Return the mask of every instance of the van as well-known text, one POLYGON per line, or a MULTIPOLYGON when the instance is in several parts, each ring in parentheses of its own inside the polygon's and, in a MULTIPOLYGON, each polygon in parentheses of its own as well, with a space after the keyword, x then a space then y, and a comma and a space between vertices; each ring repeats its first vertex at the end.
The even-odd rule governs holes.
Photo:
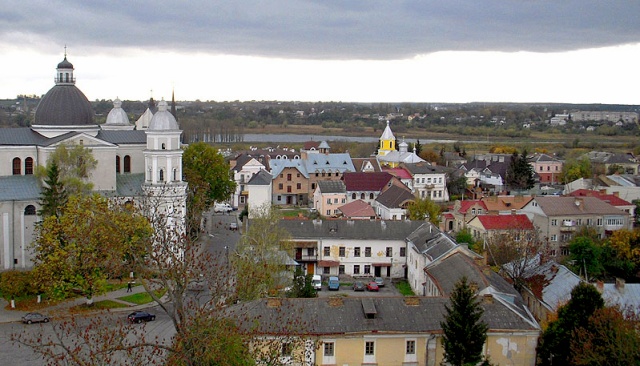
POLYGON ((332 277, 329 277, 328 285, 328 289, 330 290, 334 290, 338 291, 340 286, 339 282, 339 278, 335 276, 330 276, 332 277))
POLYGON ((214 212, 217 213, 229 213, 233 210, 231 206, 227 203, 215 203, 214 208, 214 212))
POLYGON ((314 289, 317 290, 321 290, 322 286, 321 281, 321 276, 319 275, 313 275, 312 280, 312 284, 314 289))

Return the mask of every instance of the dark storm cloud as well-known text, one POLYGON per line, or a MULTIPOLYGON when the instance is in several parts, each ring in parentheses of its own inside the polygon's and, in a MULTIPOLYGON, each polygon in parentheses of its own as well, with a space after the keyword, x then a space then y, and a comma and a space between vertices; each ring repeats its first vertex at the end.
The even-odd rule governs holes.
POLYGON ((291 0, 213 1, 48 1, 10 0, 5 2, 0 17, 0 39, 22 39, 16 33, 23 35, 24 43, 40 38, 52 45, 128 47, 152 50, 167 49, 218 54, 272 56, 288 58, 335 59, 398 59, 431 52, 448 50, 483 51, 533 51, 540 52, 563 51, 640 42, 640 22, 636 21, 640 10, 640 1, 566 0, 409 0, 405 1, 351 0, 295 1, 291 0))

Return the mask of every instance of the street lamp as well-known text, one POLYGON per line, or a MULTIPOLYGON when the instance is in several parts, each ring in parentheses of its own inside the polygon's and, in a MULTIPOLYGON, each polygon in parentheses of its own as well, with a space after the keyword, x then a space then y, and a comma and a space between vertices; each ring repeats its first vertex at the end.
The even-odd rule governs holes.
POLYGON ((228 248, 229 250, 228 246, 224 246, 226 258, 227 263, 229 263, 229 253, 228 248))

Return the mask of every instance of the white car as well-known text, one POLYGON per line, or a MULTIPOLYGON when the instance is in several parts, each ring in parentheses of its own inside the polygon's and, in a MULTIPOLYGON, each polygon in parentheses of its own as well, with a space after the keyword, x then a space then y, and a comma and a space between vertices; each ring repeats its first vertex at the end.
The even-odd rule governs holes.
POLYGON ((216 203, 214 206, 214 212, 217 213, 228 213, 232 211, 233 210, 231 206, 229 204, 225 203, 216 203))

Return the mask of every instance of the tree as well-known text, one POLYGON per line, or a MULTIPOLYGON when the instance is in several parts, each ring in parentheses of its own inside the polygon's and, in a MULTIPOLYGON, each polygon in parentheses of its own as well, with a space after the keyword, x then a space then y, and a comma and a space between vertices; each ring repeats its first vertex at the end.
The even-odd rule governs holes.
POLYGON ((291 271, 287 269, 287 263, 291 255, 292 243, 290 239, 290 234, 279 226, 279 217, 275 209, 266 204, 252 210, 252 217, 248 223, 248 229, 244 233, 239 242, 231 261, 236 277, 236 297, 242 301, 253 300, 277 293, 279 289, 286 287, 292 276, 291 271))
POLYGON ((450 305, 445 305, 446 314, 445 319, 441 324, 443 331, 443 343, 445 355, 445 360, 450 364, 455 366, 470 365, 475 365, 483 360, 482 352, 484 344, 487 338, 488 325, 480 320, 484 312, 474 292, 466 277, 462 277, 456 284, 454 289, 450 296, 450 305))
POLYGON ((419 140, 420 139, 417 139, 415 144, 414 145, 414 150, 416 155, 420 156, 420 154, 422 150, 422 145, 419 140))
POLYGON ((56 162, 52 161, 46 168, 46 176, 44 180, 45 186, 43 187, 40 199, 40 206, 41 206, 39 214, 44 218, 51 216, 60 216, 62 212, 61 211, 67 202, 68 196, 63 184, 60 180, 60 173, 56 162))
POLYGON ((571 364, 580 366, 599 365, 640 365, 640 335, 636 329, 637 317, 632 312, 625 315, 624 310, 614 307, 606 307, 595 311, 590 317, 587 326, 578 328, 572 333, 571 342, 571 364))
POLYGON ((455 239, 457 243, 462 244, 467 244, 469 248, 479 253, 482 249, 482 245, 477 245, 483 243, 477 243, 473 235, 469 229, 465 227, 457 233, 455 239))
POLYGON ((185 150, 183 156, 183 170, 184 178, 188 183, 187 210, 188 214, 187 223, 187 232, 193 235, 199 231, 202 213, 210 209, 216 201, 222 201, 228 199, 235 189, 235 182, 229 178, 229 167, 222 156, 212 147, 206 143, 202 142, 197 142, 189 145, 185 150))
POLYGON ((520 190, 527 190, 532 188, 535 183, 533 168, 529 163, 527 159, 527 152, 525 148, 519 156, 516 151, 512 154, 511 161, 507 169, 506 178, 506 184, 513 189, 520 190))
POLYGON ((604 307, 604 301, 596 288, 592 285, 587 283, 581 282, 571 292, 571 298, 568 303, 562 306, 558 310, 558 316, 557 320, 551 322, 547 328, 543 332, 537 348, 538 358, 538 364, 543 365, 555 364, 556 365, 568 365, 572 357, 570 344, 573 332, 578 329, 587 327, 589 318, 595 313, 595 311, 604 307))
POLYGON ((107 278, 121 276, 126 269, 127 259, 135 253, 144 252, 143 248, 151 235, 151 228, 145 217, 136 214, 128 207, 110 207, 106 199, 97 195, 87 196, 70 196, 61 216, 48 216, 36 229, 34 268, 35 282, 44 288, 52 298, 63 299, 72 291, 79 291, 91 303, 92 297, 104 291, 107 278))
POLYGON ((296 267, 294 275, 293 284, 287 294, 288 297, 297 298, 312 298, 317 297, 317 293, 313 286, 313 282, 312 281, 314 275, 310 274, 305 275, 300 267, 296 267))
POLYGON ((439 226, 440 220, 441 209, 439 205, 427 197, 421 198, 416 197, 413 201, 408 204, 407 211, 410 220, 427 220, 436 226, 439 226))
POLYGON ((447 188, 449 192, 450 195, 454 195, 459 196, 464 194, 467 188, 467 181, 466 177, 463 175, 457 178, 447 180, 447 188))
POLYGON ((579 273, 583 273, 586 281, 600 276, 603 271, 603 266, 601 261, 602 247, 596 243, 590 238, 586 236, 576 236, 571 241, 569 246, 570 252, 570 257, 573 262, 572 270, 579 273))
POLYGON ((93 184, 88 181, 92 172, 97 167, 97 161, 90 150, 81 145, 68 146, 64 144, 60 144, 48 158, 46 166, 38 166, 36 169, 36 176, 42 179, 48 179, 52 171, 53 164, 57 165, 58 175, 58 180, 68 195, 77 194, 89 194, 93 188, 93 184))
POLYGON ((420 154, 418 154, 418 156, 426 161, 431 163, 440 161, 441 159, 440 155, 434 151, 432 150, 422 150, 420 154))
POLYGON ((578 160, 568 159, 563 165, 561 176, 561 181, 566 184, 574 181, 578 179, 583 178, 587 179, 592 177, 593 173, 591 163, 587 157, 582 158, 578 160))

